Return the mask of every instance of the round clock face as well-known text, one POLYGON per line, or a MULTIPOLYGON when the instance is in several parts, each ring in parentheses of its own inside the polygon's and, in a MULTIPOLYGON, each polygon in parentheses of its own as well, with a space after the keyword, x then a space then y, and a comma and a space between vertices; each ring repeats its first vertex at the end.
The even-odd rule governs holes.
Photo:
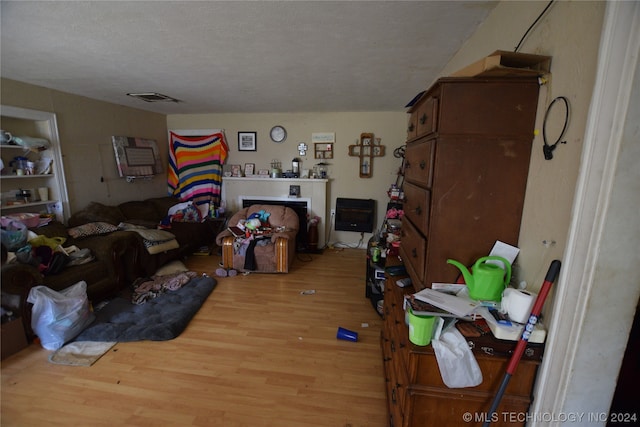
POLYGON ((286 139, 287 135, 286 131, 284 127, 277 125, 279 126, 274 126, 270 131, 270 136, 272 140, 273 141, 278 143, 282 142, 286 139))

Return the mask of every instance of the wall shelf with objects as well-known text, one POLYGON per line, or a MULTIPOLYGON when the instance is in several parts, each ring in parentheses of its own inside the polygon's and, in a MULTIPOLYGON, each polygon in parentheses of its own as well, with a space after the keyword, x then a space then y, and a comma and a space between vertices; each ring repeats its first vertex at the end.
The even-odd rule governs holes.
POLYGON ((333 143, 314 143, 314 149, 315 159, 333 159, 333 143))
POLYGON ((3 135, 0 151, 2 170, 0 174, 1 194, 1 206, 3 212, 16 213, 26 212, 55 214, 57 220, 66 221, 69 210, 69 204, 56 118, 54 113, 1 105, 0 111, 3 135))
POLYGON ((359 161, 359 178, 370 178, 373 174, 373 159, 376 157, 381 157, 385 155, 385 146, 380 145, 380 138, 374 138, 374 133, 362 133, 356 144, 348 146, 348 155, 354 157, 358 157, 359 161))

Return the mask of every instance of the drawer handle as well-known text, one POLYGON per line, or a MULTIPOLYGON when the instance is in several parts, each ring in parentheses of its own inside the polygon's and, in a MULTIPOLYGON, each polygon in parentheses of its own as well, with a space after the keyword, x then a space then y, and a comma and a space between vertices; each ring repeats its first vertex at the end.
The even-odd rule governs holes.
POLYGON ((413 257, 416 258, 417 258, 417 250, 414 248, 412 248, 411 252, 413 257))
POLYGON ((426 167, 426 161, 424 160, 423 159, 420 163, 420 167, 423 171, 426 167))
POLYGON ((414 128, 414 124, 412 122, 408 127, 408 132, 413 132, 414 128))
POLYGON ((427 120, 427 116, 426 113, 424 114, 420 117, 420 124, 423 125, 425 124, 427 120))
POLYGON ((417 206, 415 209, 416 214, 419 215, 421 214, 422 210, 420 206, 417 206))

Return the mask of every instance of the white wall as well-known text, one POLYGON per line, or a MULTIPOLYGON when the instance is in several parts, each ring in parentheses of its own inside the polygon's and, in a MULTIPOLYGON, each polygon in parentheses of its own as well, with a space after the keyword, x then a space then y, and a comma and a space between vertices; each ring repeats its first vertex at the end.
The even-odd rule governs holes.
POLYGON ((83 208, 92 201, 113 205, 127 201, 167 195, 166 172, 149 181, 140 181, 129 183, 118 175, 114 152, 111 140, 112 136, 126 136, 153 139, 157 141, 164 165, 167 164, 167 143, 166 120, 164 115, 121 106, 2 78, 1 97, 3 105, 7 105, 55 113, 57 121, 66 179, 71 213, 83 208))
MULTIPOLYGON (((276 159, 281 161, 283 170, 291 169, 291 162, 294 157, 302 159, 302 169, 312 168, 319 160, 314 159, 311 135, 316 132, 333 132, 337 135, 334 147, 334 159, 329 161, 329 182, 327 194, 327 207, 335 209, 336 197, 346 197, 367 199, 371 198, 377 200, 377 218, 376 227, 381 227, 388 201, 387 190, 395 182, 402 160, 393 156, 393 150, 403 145, 406 138, 407 114, 401 110, 397 112, 337 112, 333 113, 235 114, 170 115, 167 119, 168 129, 200 129, 221 128, 225 130, 230 150, 227 165, 236 164, 254 163, 257 169, 269 169, 271 160, 276 159), (373 178, 359 178, 358 159, 348 155, 348 146, 356 141, 362 132, 371 132, 381 139, 381 144, 386 146, 386 155, 375 159, 373 163, 373 178), (257 132, 257 151, 238 151, 237 135, 239 131, 257 132), (289 134, 283 143, 273 143, 269 137, 269 130, 276 124, 284 126, 289 134), (309 148, 305 156, 300 156, 297 147, 300 142, 306 143, 309 148)), ((332 231, 327 242, 334 243, 339 242, 353 246, 359 243, 361 233, 332 231)), ((363 246, 372 234, 365 233, 363 246)))
MULTIPOLYGON (((561 273, 545 306, 545 320, 549 328, 544 359, 538 376, 531 415, 538 416, 528 425, 605 425, 606 419, 588 423, 587 418, 608 412, 621 361, 640 292, 640 284, 633 271, 638 262, 638 247, 640 241, 637 212, 639 203, 638 174, 634 165, 638 163, 638 90, 637 73, 631 105, 626 116, 632 70, 637 66, 640 17, 638 4, 633 2, 583 2, 561 1, 553 5, 525 40, 521 51, 552 56, 551 80, 541 101, 544 108, 557 96, 566 96, 571 102, 571 115, 565 145, 559 145, 552 161, 542 160, 540 136, 535 139, 520 240, 519 276, 535 286, 540 286, 551 259, 563 260, 561 273), (583 416, 579 423, 563 421, 562 415, 583 416), (541 243, 545 240, 557 242, 548 247, 541 243), (617 8, 617 17, 605 20, 617 8), (626 126, 621 136, 621 125, 626 119, 626 126), (609 35, 616 31, 616 40, 609 35)), ((453 71, 476 59, 474 53, 487 54, 497 49, 511 50, 548 2, 502 2, 447 67, 444 73, 453 71)), ((557 136, 557 128, 549 127, 549 133, 557 136)), ((538 121, 539 130, 544 109, 538 121)))
MULTIPOLYGON (((519 52, 552 56, 550 83, 542 87, 536 126, 540 133, 534 140, 519 243, 521 250, 514 273, 518 281, 525 280, 533 290, 539 289, 551 260, 561 258, 565 249, 574 191, 579 169, 585 128, 594 83, 600 33, 605 6, 605 2, 580 2, 563 1, 554 3, 521 45, 519 52), (571 111, 570 122, 565 136, 566 144, 558 145, 552 161, 543 160, 542 124, 547 105, 557 96, 564 96, 569 99, 571 111), (556 243, 545 245, 543 241, 556 243)), ((441 75, 447 75, 497 50, 513 51, 527 29, 546 6, 547 2, 508 2, 500 3, 472 37, 447 65, 441 75)), ((563 109, 559 108, 560 116, 550 123, 547 133, 552 144, 559 134, 563 120, 563 109)))

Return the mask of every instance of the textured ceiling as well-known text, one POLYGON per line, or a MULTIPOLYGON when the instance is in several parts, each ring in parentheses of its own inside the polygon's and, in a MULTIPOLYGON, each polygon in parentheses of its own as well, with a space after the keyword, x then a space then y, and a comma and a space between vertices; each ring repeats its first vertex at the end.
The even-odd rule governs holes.
POLYGON ((29 83, 118 104, 169 114, 248 112, 392 111, 401 109, 418 92, 429 86, 449 60, 486 17, 497 2, 483 1, 337 1, 177 1, 5 1, 1 3, 0 60, 2 77, 29 83), (126 96, 130 92, 158 92, 178 99, 183 102, 149 103, 126 96))

